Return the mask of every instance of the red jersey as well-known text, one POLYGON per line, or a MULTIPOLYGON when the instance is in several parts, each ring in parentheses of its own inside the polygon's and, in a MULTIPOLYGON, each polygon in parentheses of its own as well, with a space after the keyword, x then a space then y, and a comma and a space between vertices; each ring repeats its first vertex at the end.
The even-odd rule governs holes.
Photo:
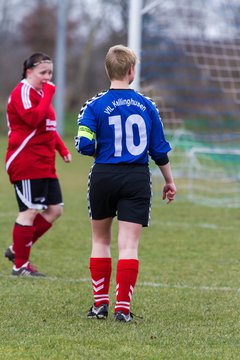
POLYGON ((9 130, 9 135, 8 146, 6 156, 6 169, 9 175, 11 182, 27 179, 52 178, 57 178, 55 165, 56 149, 62 157, 66 156, 69 152, 56 130, 56 117, 54 109, 51 103, 55 91, 55 87, 47 83, 44 84, 43 91, 40 92, 36 90, 24 79, 15 87, 10 96, 7 108, 7 118, 9 130))

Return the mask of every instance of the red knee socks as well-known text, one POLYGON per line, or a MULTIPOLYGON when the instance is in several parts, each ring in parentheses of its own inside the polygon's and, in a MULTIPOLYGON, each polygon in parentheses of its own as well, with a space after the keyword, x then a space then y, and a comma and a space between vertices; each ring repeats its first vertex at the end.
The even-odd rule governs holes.
POLYGON ((23 226, 17 223, 14 224, 13 231, 13 250, 15 254, 15 267, 18 268, 25 264, 29 259, 31 247, 37 240, 40 237, 48 230, 51 228, 52 224, 45 220, 41 214, 37 214, 35 218, 34 222, 32 226, 23 226))
POLYGON ((112 259, 110 258, 92 258, 91 256, 89 267, 91 275, 92 281, 94 300, 94 304, 98 307, 103 304, 109 304, 109 292, 110 280, 112 268, 112 259))
POLYGON ((129 313, 130 309, 130 305, 134 289, 137 279, 139 267, 139 261, 136 259, 119 259, 117 264, 116 281, 116 298, 115 313, 120 310, 127 314, 129 313))
POLYGON ((35 228, 35 230, 33 236, 33 243, 35 243, 39 237, 40 237, 47 231, 51 228, 52 224, 47 221, 42 215, 38 213, 35 218, 34 221, 33 225, 35 228))
MULTIPOLYGON (((115 313, 120 310, 127 314, 129 313, 130 309, 130 305, 134 289, 137 279, 139 267, 139 261, 136 259, 118 259, 116 278, 116 298, 115 313)), ((110 281, 112 266, 112 262, 111 258, 90 258, 90 266, 89 266, 92 279, 93 290, 94 298, 94 304, 98 307, 104 303, 109 305, 109 293, 110 281)))
POLYGON ((15 268, 19 268, 27 262, 28 262, 31 248, 33 241, 34 226, 23 226, 19 224, 15 223, 13 229, 13 250, 15 253, 15 268))

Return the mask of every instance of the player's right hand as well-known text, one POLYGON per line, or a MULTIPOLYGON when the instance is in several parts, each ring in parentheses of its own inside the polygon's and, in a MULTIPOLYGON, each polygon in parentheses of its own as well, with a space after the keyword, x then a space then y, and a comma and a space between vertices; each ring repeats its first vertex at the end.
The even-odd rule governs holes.
POLYGON ((54 83, 50 81, 46 81, 45 84, 48 84, 54 87, 55 87, 55 84, 54 83))

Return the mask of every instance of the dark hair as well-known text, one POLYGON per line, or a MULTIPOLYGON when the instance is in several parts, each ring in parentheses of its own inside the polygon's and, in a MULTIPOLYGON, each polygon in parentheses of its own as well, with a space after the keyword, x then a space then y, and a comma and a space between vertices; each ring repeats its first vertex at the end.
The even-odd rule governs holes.
POLYGON ((22 79, 25 79, 26 77, 26 70, 29 69, 33 68, 43 62, 47 62, 52 63, 52 59, 46 54, 44 53, 42 53, 38 52, 40 53, 35 53, 31 55, 28 59, 25 60, 23 64, 23 68, 22 79))

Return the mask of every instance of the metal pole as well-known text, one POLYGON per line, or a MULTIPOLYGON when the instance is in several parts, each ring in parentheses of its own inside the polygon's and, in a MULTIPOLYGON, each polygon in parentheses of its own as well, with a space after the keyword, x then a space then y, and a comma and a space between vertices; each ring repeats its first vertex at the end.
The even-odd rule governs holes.
POLYGON ((65 91, 65 69, 66 47, 66 18, 67 0, 58 0, 57 26, 56 43, 55 66, 55 70, 56 78, 55 76, 56 89, 55 104, 57 123, 57 129, 60 135, 63 135, 64 131, 64 125, 65 103, 64 99, 65 91))
POLYGON ((136 91, 140 90, 140 72, 141 50, 141 43, 142 21, 142 17, 141 13, 142 9, 142 0, 131 0, 130 3, 129 9, 128 30, 128 47, 132 49, 135 53, 139 61, 140 62, 136 65, 135 74, 135 79, 133 83, 132 82, 132 86, 136 91))
POLYGON ((139 62, 136 67, 135 79, 133 83, 132 82, 132 86, 136 91, 140 90, 140 84, 141 62, 140 64, 141 58, 142 36, 142 16, 150 11, 155 7, 159 5, 160 1, 156 0, 149 4, 143 8, 143 0, 130 0, 129 12, 128 25, 128 45, 136 54, 138 58, 139 62))

